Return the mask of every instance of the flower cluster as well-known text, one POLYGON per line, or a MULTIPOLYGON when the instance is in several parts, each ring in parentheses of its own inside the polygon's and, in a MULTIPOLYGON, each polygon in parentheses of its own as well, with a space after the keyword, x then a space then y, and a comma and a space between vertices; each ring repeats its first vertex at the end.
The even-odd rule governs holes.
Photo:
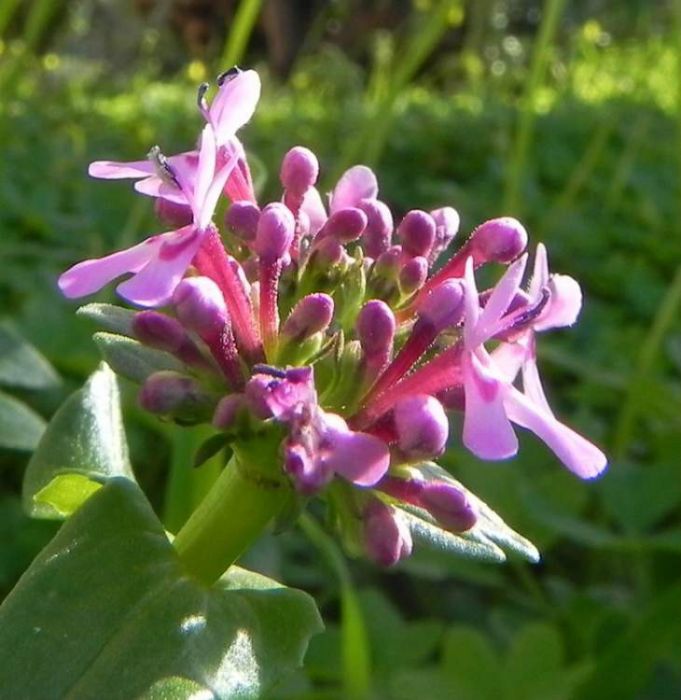
POLYGON ((581 307, 580 286, 571 278, 549 272, 545 246, 537 245, 530 281, 525 285, 527 232, 515 218, 499 218, 484 222, 452 253, 460 218, 453 208, 409 211, 396 223, 388 206, 380 200, 376 176, 362 164, 347 170, 325 201, 316 188, 319 161, 309 149, 295 146, 284 156, 280 171, 282 201, 262 205, 257 201, 244 148, 235 133, 253 116, 261 86, 256 72, 233 70, 219 77, 213 101, 207 103, 208 85, 199 88, 198 106, 205 123, 195 150, 167 157, 155 146, 147 160, 132 163, 94 162, 89 174, 102 178, 134 178, 136 191, 154 198, 157 216, 174 230, 155 235, 125 251, 75 265, 61 276, 59 286, 68 298, 89 295, 123 274, 132 274, 116 288, 122 297, 139 308, 130 330, 138 342, 174 356, 182 369, 153 372, 141 387, 140 402, 145 409, 185 424, 208 421, 236 447, 251 440, 276 441, 277 473, 303 498, 318 494, 325 497, 345 538, 380 564, 391 565, 409 554, 413 543, 401 507, 416 508, 445 530, 463 533, 476 525, 476 504, 451 480, 435 478, 421 465, 443 453, 450 437, 448 411, 463 414, 462 445, 483 460, 503 460, 517 454, 516 425, 541 438, 568 469, 583 479, 597 476, 607 464, 603 452, 558 420, 548 405, 536 365, 535 334, 575 323, 581 307), (506 267, 494 288, 478 290, 475 271, 487 264, 506 267))

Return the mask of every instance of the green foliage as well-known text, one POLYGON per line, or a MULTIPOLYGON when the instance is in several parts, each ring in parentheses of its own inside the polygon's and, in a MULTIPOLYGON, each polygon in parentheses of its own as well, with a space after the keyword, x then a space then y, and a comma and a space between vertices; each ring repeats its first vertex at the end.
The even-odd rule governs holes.
POLYGON ((63 696, 129 698, 149 693, 150 698, 172 688, 175 693, 195 684, 221 698, 257 698, 285 673, 301 663, 309 637, 322 627, 313 601, 304 593, 285 588, 265 577, 235 567, 210 590, 185 576, 164 530, 136 484, 120 476, 108 482, 67 521, 50 545, 40 554, 0 609, 0 653, 13 661, 0 669, 0 687, 15 697, 63 696))

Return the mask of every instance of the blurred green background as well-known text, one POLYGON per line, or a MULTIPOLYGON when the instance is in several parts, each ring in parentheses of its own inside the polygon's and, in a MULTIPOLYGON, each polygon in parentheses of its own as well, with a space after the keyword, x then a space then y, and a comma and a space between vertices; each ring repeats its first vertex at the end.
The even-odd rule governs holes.
MULTIPOLYGON (((533 242, 546 241, 554 269, 581 280, 586 303, 579 326, 541 339, 542 368, 556 412, 606 449, 612 463, 604 479, 580 484, 536 440, 526 440, 513 463, 480 463, 454 446, 445 465, 541 549, 544 561, 536 567, 513 561, 504 567, 474 564, 421 552, 392 572, 381 572, 362 562, 343 562, 331 541, 313 544, 302 531, 266 538, 248 556, 248 565, 315 594, 328 625, 309 650, 306 668, 273 695, 278 698, 613 699, 679 700, 681 690, 681 186, 681 0, 434 0, 299 2, 284 0, 0 0, 0 597, 5 595, 57 526, 25 518, 19 500, 22 472, 47 418, 99 362, 89 326, 56 291, 56 274, 78 260, 126 246, 156 230, 150 201, 134 196, 128 183, 102 183, 86 178, 90 160, 140 158, 156 142, 168 153, 191 146, 200 122, 194 103, 195 85, 235 63, 258 68, 264 81, 263 101, 252 123, 242 131, 262 197, 278 197, 278 159, 293 144, 309 145, 319 156, 327 189, 345 166, 361 161, 377 168, 382 196, 397 212, 452 204, 462 214, 462 237, 483 219, 511 213, 525 222, 533 242), (17 381, 16 362, 26 368, 17 381)), ((126 386, 126 428, 138 477, 169 528, 181 522, 203 491, 187 467, 202 431, 173 431, 137 410, 133 387, 126 386)))

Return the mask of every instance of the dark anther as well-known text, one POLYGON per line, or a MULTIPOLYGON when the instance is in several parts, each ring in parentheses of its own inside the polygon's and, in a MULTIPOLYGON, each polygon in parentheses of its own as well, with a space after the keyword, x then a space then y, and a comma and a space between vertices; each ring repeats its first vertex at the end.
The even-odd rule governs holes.
POLYGON ((285 379, 287 376, 287 372, 278 368, 265 364, 256 364, 252 367, 255 373, 264 374, 281 379, 285 379))
POLYGON ((216 81, 217 85, 221 87, 224 83, 230 81, 240 73, 243 71, 237 66, 235 66, 217 76, 216 81))
POLYGON ((160 147, 156 145, 149 152, 147 157, 154 165, 158 176, 165 182, 179 187, 180 186, 175 174, 165 155, 161 152, 160 147))
POLYGON ((209 84, 206 82, 204 82, 199 85, 197 93, 197 102, 199 109, 203 109, 204 105, 204 98, 206 93, 209 88, 209 84))

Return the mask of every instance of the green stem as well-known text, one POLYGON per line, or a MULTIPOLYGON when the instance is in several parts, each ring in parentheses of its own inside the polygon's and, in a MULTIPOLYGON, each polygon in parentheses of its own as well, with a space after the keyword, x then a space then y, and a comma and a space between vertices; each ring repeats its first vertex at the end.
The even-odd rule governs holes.
POLYGON ((201 503, 174 539, 174 546, 187 572, 207 585, 213 584, 262 532, 275 515, 279 512, 289 496, 289 490, 282 482, 258 477, 256 472, 247 469, 234 456, 201 503))

